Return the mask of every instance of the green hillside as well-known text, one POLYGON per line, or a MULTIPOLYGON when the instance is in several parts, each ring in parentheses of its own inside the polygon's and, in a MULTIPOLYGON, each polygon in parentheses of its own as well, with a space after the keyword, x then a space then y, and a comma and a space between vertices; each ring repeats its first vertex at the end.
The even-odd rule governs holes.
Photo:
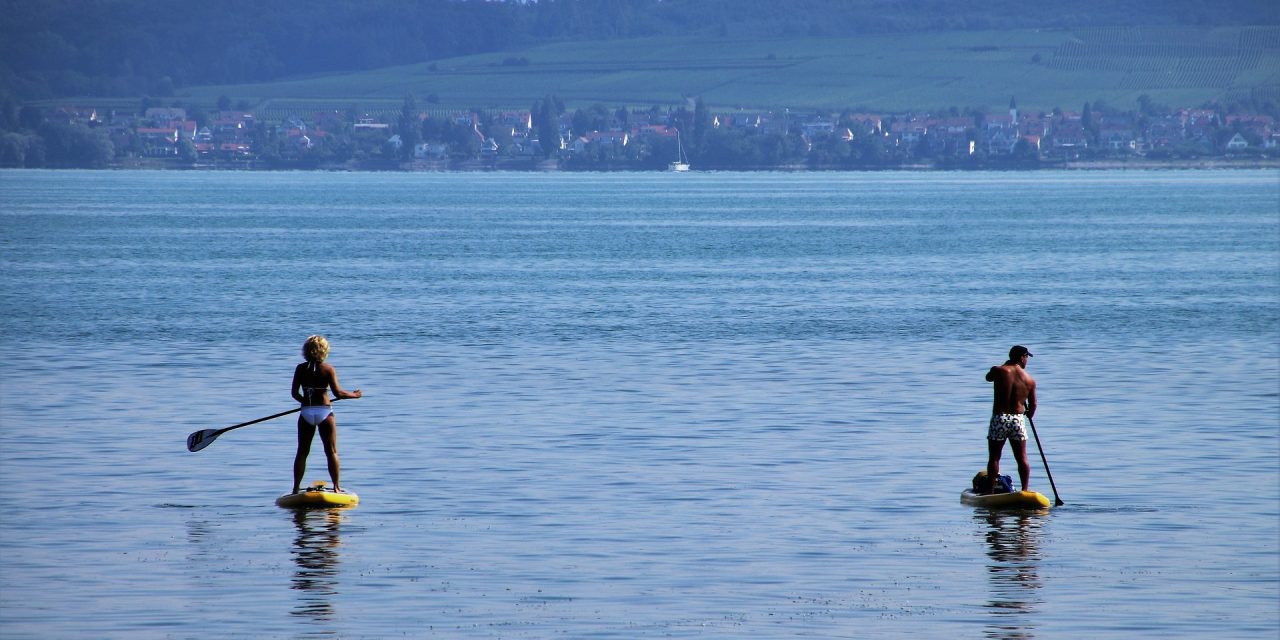
POLYGON ((223 95, 257 104, 260 111, 273 113, 349 106, 394 108, 411 92, 425 108, 526 108, 543 95, 556 94, 572 107, 594 104, 645 106, 681 104, 685 97, 699 96, 716 108, 864 109, 886 111, 948 107, 1001 107, 1013 96, 1027 109, 1077 108, 1084 102, 1102 100, 1115 107, 1131 108, 1144 93, 1157 103, 1183 107, 1250 97, 1280 102, 1280 27, 1135 27, 1062 30, 963 31, 881 34, 854 37, 753 39, 672 37, 565 43, 354 73, 317 76, 261 84, 191 87, 178 91, 178 99, 211 104, 223 95))

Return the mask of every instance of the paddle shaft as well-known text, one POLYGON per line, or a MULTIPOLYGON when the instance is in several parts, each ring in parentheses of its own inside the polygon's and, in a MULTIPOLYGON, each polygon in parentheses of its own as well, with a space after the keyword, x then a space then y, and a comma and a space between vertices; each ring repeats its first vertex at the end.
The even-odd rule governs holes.
POLYGON ((1027 419, 1031 427, 1045 470, 1055 496, 1055 506, 1061 506, 1065 504, 1059 496, 1053 479, 1037 432, 1035 428, 1034 422, 1028 414, 1027 419))
MULTIPOLYGON (((293 409, 216 430, 206 430, 195 432, 188 436, 187 444, 188 450, 192 452, 200 450, 208 446, 218 437, 228 431, 270 420, 301 411, 303 407, 293 409)), ((341 398, 334 398, 333 403, 341 398)))
POLYGON ((215 437, 232 430, 270 420, 301 411, 302 407, 292 409, 272 415, 220 429, 216 431, 215 437))

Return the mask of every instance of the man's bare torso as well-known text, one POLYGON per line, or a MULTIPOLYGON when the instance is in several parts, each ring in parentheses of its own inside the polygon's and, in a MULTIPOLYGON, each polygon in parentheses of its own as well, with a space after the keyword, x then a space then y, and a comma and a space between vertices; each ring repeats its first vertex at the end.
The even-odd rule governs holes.
POLYGON ((1035 381, 1023 368, 1013 363, 1007 363, 1003 365, 992 367, 985 379, 994 383, 994 391, 993 414, 1019 414, 1028 413, 1028 399, 1034 408, 1034 397, 1035 381))

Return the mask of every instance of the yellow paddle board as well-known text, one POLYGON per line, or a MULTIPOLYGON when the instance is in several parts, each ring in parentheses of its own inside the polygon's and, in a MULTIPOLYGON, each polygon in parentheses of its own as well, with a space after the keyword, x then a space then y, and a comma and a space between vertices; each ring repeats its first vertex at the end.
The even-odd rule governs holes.
POLYGON ((983 507, 991 509, 1032 509, 1051 508, 1052 502, 1045 495, 1032 491, 1020 491, 1007 493, 985 494, 979 494, 970 489, 965 489, 961 495, 961 502, 968 505, 983 507))
POLYGON ((276 499, 276 505, 285 508, 338 508, 355 506, 359 501, 358 495, 349 491, 334 491, 325 481, 317 480, 309 487, 296 493, 285 494, 276 499))

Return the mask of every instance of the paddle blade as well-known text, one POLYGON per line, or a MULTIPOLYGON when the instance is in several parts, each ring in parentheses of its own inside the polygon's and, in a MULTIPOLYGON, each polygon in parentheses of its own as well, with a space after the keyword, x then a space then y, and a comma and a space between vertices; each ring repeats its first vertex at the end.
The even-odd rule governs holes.
POLYGON ((210 429, 194 432, 189 435, 187 439, 187 447, 189 452, 196 452, 210 445, 216 438, 220 434, 220 430, 210 429))

